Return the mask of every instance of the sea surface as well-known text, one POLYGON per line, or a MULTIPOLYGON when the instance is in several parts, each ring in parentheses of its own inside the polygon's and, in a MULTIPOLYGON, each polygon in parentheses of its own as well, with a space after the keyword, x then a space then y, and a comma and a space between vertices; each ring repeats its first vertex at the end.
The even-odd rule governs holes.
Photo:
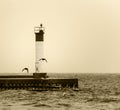
POLYGON ((79 80, 79 91, 74 91, 70 89, 67 89, 59 91, 45 91, 39 92, 35 91, 19 90, 8 90, 0 91, 0 110, 120 110, 120 74, 83 74, 74 73, 72 74, 56 74, 58 73, 54 74, 50 73, 52 74, 47 74, 51 76, 51 77, 68 78, 78 78, 79 80))

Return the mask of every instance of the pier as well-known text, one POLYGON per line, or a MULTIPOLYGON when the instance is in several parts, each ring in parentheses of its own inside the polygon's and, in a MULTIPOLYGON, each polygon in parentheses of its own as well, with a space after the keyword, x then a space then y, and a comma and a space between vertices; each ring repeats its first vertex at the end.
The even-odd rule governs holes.
POLYGON ((41 74, 43 73, 33 73, 33 75, 10 75, 6 76, 4 75, 0 76, 0 89, 3 90, 12 89, 19 90, 17 89, 33 90, 38 90, 42 91, 47 90, 60 90, 64 88, 78 88, 78 79, 64 79, 45 78, 46 74, 45 73, 41 74))

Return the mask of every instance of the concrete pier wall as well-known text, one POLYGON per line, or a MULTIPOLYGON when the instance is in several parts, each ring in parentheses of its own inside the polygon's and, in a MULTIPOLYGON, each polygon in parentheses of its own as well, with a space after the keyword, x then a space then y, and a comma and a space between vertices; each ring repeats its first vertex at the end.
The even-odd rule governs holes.
POLYGON ((39 79, 35 78, 37 79, 33 78, 0 78, 0 89, 39 89, 43 90, 46 89, 44 90, 54 89, 58 87, 64 88, 68 87, 69 88, 78 88, 78 79, 39 79))

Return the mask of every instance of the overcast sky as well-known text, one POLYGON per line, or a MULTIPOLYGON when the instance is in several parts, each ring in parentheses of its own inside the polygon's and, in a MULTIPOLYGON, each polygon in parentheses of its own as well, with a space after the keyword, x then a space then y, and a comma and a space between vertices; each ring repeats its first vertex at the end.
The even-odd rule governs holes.
POLYGON ((120 0, 0 0, 0 72, 14 72, 19 73, 25 67, 29 68, 30 72, 34 72, 35 54, 35 42, 34 27, 40 25, 40 23, 43 23, 45 30, 44 52, 45 58, 49 61, 45 65, 45 72, 71 72, 69 73, 77 72, 83 73, 84 72, 111 73, 120 72, 120 0))

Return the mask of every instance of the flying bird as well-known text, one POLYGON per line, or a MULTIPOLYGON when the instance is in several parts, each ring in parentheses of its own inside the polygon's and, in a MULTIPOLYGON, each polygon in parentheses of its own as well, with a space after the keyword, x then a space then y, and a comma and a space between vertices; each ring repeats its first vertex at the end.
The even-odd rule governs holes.
POLYGON ((29 69, 28 68, 24 68, 23 67, 22 72, 26 70, 27 72, 28 73, 29 73, 29 69))
POLYGON ((48 62, 45 58, 41 58, 41 59, 38 60, 40 61, 44 61, 48 62))

